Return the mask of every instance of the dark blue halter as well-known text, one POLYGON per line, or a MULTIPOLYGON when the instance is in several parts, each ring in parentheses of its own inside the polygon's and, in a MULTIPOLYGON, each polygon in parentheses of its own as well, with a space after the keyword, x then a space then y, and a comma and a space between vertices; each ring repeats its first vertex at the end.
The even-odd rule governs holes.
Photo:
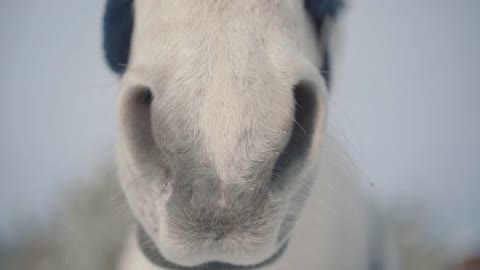
MULTIPOLYGON (((133 28, 133 0, 107 0, 104 18, 103 19, 103 46, 107 63, 111 70, 118 74, 122 74, 125 70, 128 64, 131 39, 133 28)), ((343 0, 305 0, 305 7, 312 19, 319 35, 321 33, 322 27, 326 18, 330 17, 334 18, 343 5, 343 0)), ((330 75, 331 67, 329 49, 326 45, 324 52, 324 61, 320 69, 328 85, 330 81, 330 75)))
POLYGON ((133 30, 133 0, 107 0, 105 12, 103 20, 103 46, 106 60, 109 67, 116 73, 120 74, 124 72, 127 66, 128 62, 130 48, 131 38, 133 30))

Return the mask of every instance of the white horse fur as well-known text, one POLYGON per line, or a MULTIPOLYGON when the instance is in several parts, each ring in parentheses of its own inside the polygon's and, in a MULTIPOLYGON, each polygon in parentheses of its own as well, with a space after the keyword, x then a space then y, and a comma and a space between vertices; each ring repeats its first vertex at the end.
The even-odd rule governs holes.
MULTIPOLYGON (((192 1, 188 0, 135 0, 134 5, 134 28, 128 68, 122 77, 119 98, 119 138, 117 146, 119 179, 124 193, 138 223, 151 240, 151 244, 169 261, 180 266, 194 266, 214 261, 244 266, 258 264, 272 256, 290 239, 286 252, 279 260, 263 269, 365 269, 369 266, 367 216, 364 201, 354 182, 355 173, 342 153, 331 140, 326 139, 326 125, 328 106, 327 88, 318 68, 322 63, 323 40, 318 35, 303 6, 303 1, 293 0, 192 1), (299 213, 309 195, 306 207, 299 213)), ((125 270, 163 269, 149 262, 140 250, 133 231, 118 268, 125 270)))
MULTIPOLYGON (((319 37, 300 0, 135 0, 135 26, 127 69, 122 77, 119 98, 118 174, 122 191, 109 176, 83 190, 76 190, 57 222, 47 232, 12 250, 0 244, 0 269, 61 270, 163 270, 170 269, 152 263, 141 249, 146 243, 178 266, 191 266, 212 261, 220 261, 241 266, 260 263, 273 254, 288 240, 288 247, 279 259, 258 270, 347 270, 446 269, 452 258, 420 246, 414 241, 416 234, 409 225, 412 217, 382 220, 373 214, 359 187, 362 178, 333 136, 327 133, 328 98, 323 77, 317 68, 323 65, 322 53, 326 42, 324 34, 335 34, 331 24, 325 24, 319 37), (139 245, 134 227, 126 234, 131 212, 135 215, 134 222, 145 231, 149 241, 139 245), (128 200, 129 210, 120 199, 122 192, 128 200)), ((229 270, 229 267, 204 268, 203 266, 189 269, 229 270)))

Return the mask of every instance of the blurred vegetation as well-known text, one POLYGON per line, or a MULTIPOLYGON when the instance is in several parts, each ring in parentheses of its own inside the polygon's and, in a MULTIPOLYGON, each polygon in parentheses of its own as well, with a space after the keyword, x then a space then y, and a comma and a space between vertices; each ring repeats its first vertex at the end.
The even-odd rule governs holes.
POLYGON ((53 221, 49 228, 36 233, 27 241, 18 246, 10 247, 0 245, 0 269, 5 270, 101 270, 114 269, 129 227, 132 223, 123 195, 112 173, 105 173, 96 181, 85 181, 90 184, 73 191, 69 200, 61 212, 57 220, 53 221))

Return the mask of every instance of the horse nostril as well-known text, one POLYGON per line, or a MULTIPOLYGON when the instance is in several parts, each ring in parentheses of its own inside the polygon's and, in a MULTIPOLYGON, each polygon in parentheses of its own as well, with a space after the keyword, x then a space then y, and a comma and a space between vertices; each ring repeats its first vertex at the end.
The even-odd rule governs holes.
POLYGON ((153 100, 153 96, 151 91, 148 89, 143 89, 138 91, 137 98, 140 105, 146 106, 150 106, 153 100))
POLYGON ((155 145, 153 135, 151 124, 151 105, 154 99, 152 92, 146 87, 139 86, 132 89, 126 89, 121 101, 121 124, 120 126, 125 143, 132 154, 135 155, 135 160, 143 163, 151 159, 155 148, 153 146, 155 145))
POLYGON ((274 175, 276 175, 274 183, 277 188, 285 186, 286 183, 282 182, 280 176, 284 174, 289 170, 303 164, 304 160, 308 154, 312 140, 315 127, 316 117, 318 110, 316 87, 307 81, 302 81, 294 86, 293 90, 295 106, 294 123, 292 134, 286 147, 277 160, 274 169, 274 175))

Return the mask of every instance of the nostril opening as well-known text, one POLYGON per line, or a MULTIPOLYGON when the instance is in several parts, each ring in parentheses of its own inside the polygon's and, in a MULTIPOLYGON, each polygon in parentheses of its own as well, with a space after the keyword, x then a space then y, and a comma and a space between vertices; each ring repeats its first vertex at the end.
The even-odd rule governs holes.
POLYGON ((142 89, 138 91, 136 99, 136 100, 140 105, 149 106, 150 106, 153 100, 153 96, 150 90, 148 89, 142 89))
POLYGON ((307 81, 302 81, 293 87, 293 95, 295 104, 294 123, 292 133, 288 143, 284 150, 278 158, 274 168, 274 182, 276 188, 282 188, 287 184, 283 181, 285 175, 292 169, 300 168, 304 163, 304 159, 307 157, 313 136, 315 126, 316 116, 318 109, 316 89, 315 86, 307 81))
POLYGON ((128 89, 122 101, 121 114, 121 130, 130 153, 134 154, 134 159, 142 163, 148 162, 150 160, 156 155, 156 150, 153 146, 155 146, 151 124, 151 107, 154 97, 150 89, 142 86, 139 86, 132 89, 128 89))

